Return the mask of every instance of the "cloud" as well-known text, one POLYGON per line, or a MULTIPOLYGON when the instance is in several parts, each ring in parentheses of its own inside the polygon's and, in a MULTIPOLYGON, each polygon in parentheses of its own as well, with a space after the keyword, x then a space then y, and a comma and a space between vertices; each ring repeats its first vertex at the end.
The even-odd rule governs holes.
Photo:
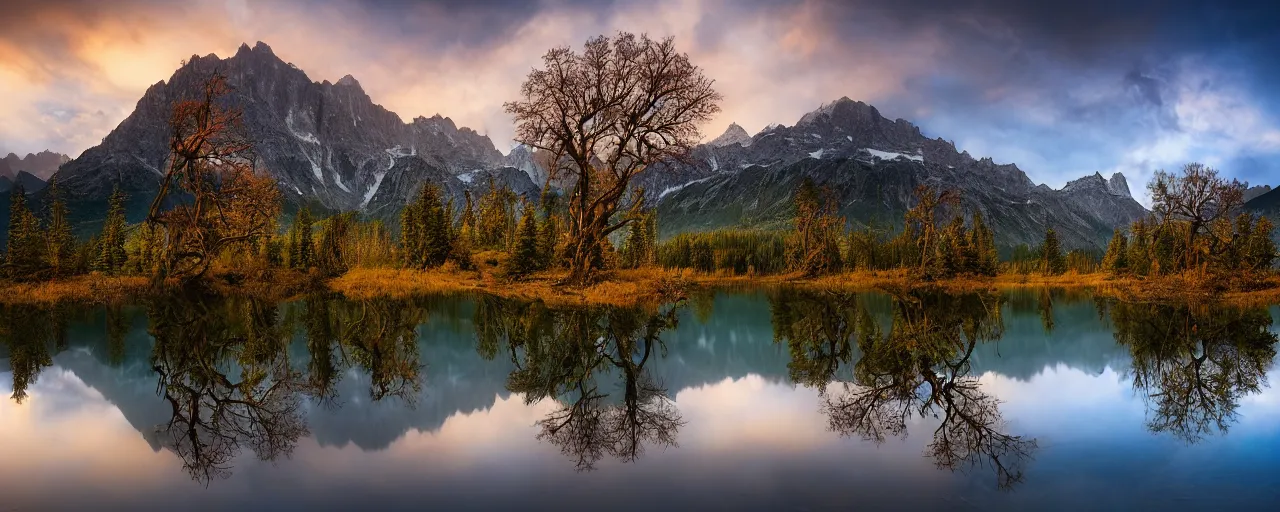
POLYGON ((94 144, 129 113, 146 86, 167 78, 183 59, 195 54, 231 55, 242 42, 264 41, 319 82, 353 74, 373 99, 406 118, 439 113, 488 135, 504 150, 514 129, 500 104, 517 96, 520 82, 549 47, 582 44, 589 36, 622 30, 671 37, 713 78, 725 98, 721 115, 703 130, 713 137, 735 120, 751 132, 775 122, 789 124, 823 103, 845 95, 877 105, 887 116, 911 119, 929 135, 953 139, 964 150, 1020 165, 1034 180, 1056 186, 1093 171, 1123 171, 1139 184, 1155 168, 1195 160, 1218 162, 1229 175, 1266 176, 1248 167, 1280 151, 1275 93, 1267 84, 1280 77, 1280 65, 1265 57, 1280 49, 1269 31, 1280 17, 1267 7, 1223 6, 1192 0, 1052 3, 1009 0, 803 0, 795 3, 764 0, 623 0, 463 1, 279 0, 212 0, 182 3, 142 0, 111 1, 7 1, 0 19, 0 94, 8 100, 0 108, 0 151, 32 152, 47 148, 75 154, 94 144))

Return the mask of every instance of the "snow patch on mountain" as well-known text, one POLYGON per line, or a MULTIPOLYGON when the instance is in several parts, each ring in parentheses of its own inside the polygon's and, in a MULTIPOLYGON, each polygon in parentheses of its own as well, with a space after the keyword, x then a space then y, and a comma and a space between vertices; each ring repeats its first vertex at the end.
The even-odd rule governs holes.
POLYGON ((374 183, 366 192, 360 207, 361 209, 365 208, 376 194, 379 189, 382 182, 387 173, 395 166, 395 157, 391 156, 389 164, 385 170, 379 171, 374 173, 374 183))
POLYGON ((407 150, 399 145, 384 150, 387 154, 393 157, 407 157, 416 155, 416 148, 410 148, 407 150))
POLYGON ((301 141, 316 145, 320 145, 319 139, 314 135, 305 131, 301 132, 294 127, 294 121, 293 119, 294 113, 291 109, 287 114, 286 119, 286 126, 288 130, 293 136, 301 141))
POLYGON ((342 190, 348 193, 351 193, 351 191, 343 182, 340 175, 336 171, 333 175, 335 184, 342 190))
POLYGON ((672 186, 665 189, 658 196, 659 199, 671 193, 677 192, 688 186, 707 181, 715 177, 716 176, 709 176, 704 178, 694 180, 681 184, 672 186))
POLYGON ((898 158, 902 158, 923 163, 924 161, 924 157, 920 155, 910 155, 902 153, 882 151, 869 148, 863 149, 874 157, 884 160, 893 160, 898 158))
POLYGON ((816 159, 821 159, 824 153, 825 153, 825 149, 819 149, 819 150, 812 152, 808 153, 810 157, 816 159))

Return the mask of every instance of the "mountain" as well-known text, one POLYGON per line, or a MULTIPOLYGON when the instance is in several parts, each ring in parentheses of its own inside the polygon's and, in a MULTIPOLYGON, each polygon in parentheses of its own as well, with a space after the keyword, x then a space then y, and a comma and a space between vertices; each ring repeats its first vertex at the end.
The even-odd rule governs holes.
MULTIPOLYGON (((73 221, 83 233, 95 230, 106 209, 106 199, 117 185, 128 194, 127 216, 131 222, 140 220, 158 188, 168 157, 168 119, 174 102, 197 96, 205 80, 216 71, 223 73, 233 89, 226 102, 242 110, 245 129, 255 143, 258 165, 277 179, 289 210, 304 204, 327 211, 359 210, 370 216, 393 220, 402 206, 423 184, 434 183, 459 205, 464 191, 482 192, 491 178, 524 195, 537 194, 548 176, 544 155, 520 145, 504 156, 488 137, 439 115, 404 120, 374 102, 352 75, 333 83, 312 81, 303 71, 279 58, 262 42, 241 46, 233 57, 193 56, 169 78, 148 88, 131 114, 100 143, 61 167, 56 176, 70 203, 73 221)), ((805 177, 831 187, 851 224, 901 225, 902 213, 914 202, 913 191, 920 183, 960 190, 968 207, 982 211, 994 227, 1002 247, 1039 242, 1046 227, 1056 227, 1066 247, 1103 248, 1112 230, 1147 213, 1131 196, 1124 176, 1086 176, 1057 191, 1034 183, 1015 165, 974 158, 943 138, 930 139, 906 119, 888 120, 873 106, 843 97, 801 117, 794 126, 771 125, 752 137, 737 123, 684 158, 655 164, 638 175, 634 183, 658 209, 662 234, 736 226, 784 228, 790 217, 791 193, 805 177)), ((33 194, 34 207, 43 205, 43 193, 33 194)))
MULTIPOLYGON (((1266 216, 1276 223, 1280 225, 1280 187, 1256 196, 1246 202, 1244 206, 1245 211, 1256 214, 1266 216)), ((1276 237, 1280 240, 1280 232, 1276 237)))
POLYGON ((20 171, 14 179, 13 184, 21 185, 26 193, 30 194, 38 192, 45 188, 46 182, 37 176, 26 171, 20 171))
POLYGON ((485 186, 484 180, 465 181, 462 176, 474 178, 477 172, 496 175, 521 194, 539 190, 524 173, 503 171, 504 158, 488 137, 466 127, 459 127, 447 116, 418 117, 406 123, 399 116, 374 103, 355 78, 346 75, 335 83, 312 81, 303 71, 277 57, 269 46, 260 42, 253 47, 242 45, 234 56, 223 59, 215 55, 193 56, 167 80, 152 85, 138 102, 134 111, 101 142, 61 168, 57 178, 76 209, 101 218, 107 196, 118 183, 129 196, 128 215, 130 221, 139 221, 157 190, 168 154, 168 119, 174 102, 196 96, 207 78, 217 70, 225 75, 233 91, 227 96, 228 105, 242 109, 245 129, 254 142, 259 165, 278 180, 288 208, 303 204, 333 211, 359 210, 380 217, 394 216, 407 199, 425 182, 441 186, 449 196, 460 200, 463 189, 485 186))
POLYGON ((996 164, 989 158, 975 159, 944 139, 924 137, 919 128, 905 120, 887 120, 875 107, 843 97, 801 117, 794 127, 771 125, 746 141, 720 145, 706 144, 695 149, 687 161, 657 167, 674 175, 674 179, 644 176, 656 202, 663 236, 685 231, 702 231, 743 225, 765 229, 784 228, 791 217, 792 193, 806 177, 832 190, 843 215, 854 225, 901 226, 903 213, 914 203, 914 189, 921 184, 960 191, 964 208, 981 211, 996 232, 997 244, 1006 250, 1021 243, 1039 244, 1047 227, 1055 228, 1067 248, 1103 249, 1112 231, 1148 213, 1131 195, 1126 179, 1119 173, 1108 179, 1097 173, 1071 182, 1060 190, 1034 184, 1015 164, 996 164))
POLYGON ((1243 184, 1244 190, 1243 198, 1246 203, 1267 193, 1272 191, 1272 187, 1268 185, 1250 186, 1247 182, 1243 184))
POLYGON ((41 179, 42 181, 46 181, 58 170, 59 166, 71 160, 67 155, 46 151, 34 154, 28 154, 20 159, 15 153, 10 153, 4 157, 0 164, 0 176, 14 178, 19 171, 26 171, 41 179))
POLYGON ((751 137, 742 127, 735 123, 731 123, 724 133, 706 144, 713 147, 722 147, 734 145, 744 146, 749 145, 751 141, 751 137))
POLYGON ((504 160, 504 164, 508 167, 518 169, 527 174, 533 184, 540 185, 544 184, 548 177, 548 173, 544 166, 539 161, 540 156, 539 152, 522 144, 514 147, 504 160))

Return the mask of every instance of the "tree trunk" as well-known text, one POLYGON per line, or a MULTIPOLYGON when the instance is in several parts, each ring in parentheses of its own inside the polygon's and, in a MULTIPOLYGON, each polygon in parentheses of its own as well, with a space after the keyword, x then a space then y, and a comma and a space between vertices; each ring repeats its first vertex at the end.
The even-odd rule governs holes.
POLYGON ((594 253, 599 242, 594 230, 589 227, 582 231, 578 237, 573 241, 574 248, 570 264, 570 273, 567 279, 568 284, 585 285, 589 283, 596 264, 594 253))

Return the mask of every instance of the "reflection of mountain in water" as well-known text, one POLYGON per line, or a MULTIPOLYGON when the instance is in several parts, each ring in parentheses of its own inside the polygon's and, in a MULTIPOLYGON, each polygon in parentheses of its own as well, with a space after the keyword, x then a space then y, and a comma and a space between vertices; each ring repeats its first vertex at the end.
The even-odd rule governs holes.
MULTIPOLYGON (((497 398, 509 396, 508 377, 515 366, 505 351, 488 360, 477 351, 474 302, 459 297, 443 308, 436 308, 417 329, 417 360, 421 367, 421 390, 412 397, 372 400, 370 375, 353 366, 343 367, 332 406, 309 400, 304 406, 311 435, 324 445, 353 444, 365 450, 382 449, 410 430, 435 431, 452 415, 490 409, 497 398)), ((764 294, 720 294, 711 301, 697 301, 680 311, 676 329, 662 333, 666 350, 646 367, 671 397, 685 389, 755 374, 776 383, 789 383, 787 348, 774 342, 769 302, 764 294)), ((998 342, 978 344, 971 357, 974 375, 990 372, 1028 380, 1047 366, 1062 365, 1096 375, 1106 367, 1128 368, 1129 350, 1115 343, 1111 327, 1089 298, 1078 300, 1052 295, 1051 321, 1045 319, 1043 296, 1010 296, 1003 307, 1004 335, 998 342)), ((139 309, 125 309, 127 331, 122 342, 112 343, 105 331, 103 310, 70 316, 67 325, 67 347, 54 355, 52 363, 72 372, 114 404, 156 450, 155 426, 169 421, 170 407, 157 392, 157 377, 150 362, 152 342, 145 313, 139 309)), ((295 323, 287 355, 292 367, 305 370, 310 357, 304 329, 295 323)), ((878 324, 888 328, 886 299, 871 297, 868 309, 878 324)), ((0 368, 9 369, 10 347, 0 343, 0 368)), ((286 305, 280 309, 286 320, 297 313, 298 305, 286 305)))
MULTIPOLYGON (((350 368, 337 386, 337 406, 327 407, 314 403, 309 406, 309 424, 314 438, 323 445, 342 445, 350 443, 366 450, 383 449, 410 430, 436 432, 452 415, 490 409, 498 397, 506 398, 509 394, 504 386, 512 365, 506 360, 485 361, 476 352, 474 330, 469 322, 449 322, 455 325, 446 325, 444 320, 435 315, 418 328, 419 362, 422 366, 422 391, 412 401, 395 398, 373 401, 370 397, 371 380, 369 375, 350 368)), ((305 341, 299 333, 291 347, 301 361, 307 360, 305 341)))
POLYGON ((1101 374, 1107 367, 1121 372, 1129 366, 1129 351, 1116 343, 1106 318, 1100 318, 1094 302, 1088 297, 1065 297, 1058 295, 1027 291, 1016 291, 1007 295, 1003 312, 1004 336, 996 342, 983 344, 975 348, 971 363, 975 374, 990 372, 1026 381, 1048 367, 1061 365, 1090 374, 1101 374), (1052 329, 1046 329, 1041 312, 1044 300, 1051 300, 1052 329))

